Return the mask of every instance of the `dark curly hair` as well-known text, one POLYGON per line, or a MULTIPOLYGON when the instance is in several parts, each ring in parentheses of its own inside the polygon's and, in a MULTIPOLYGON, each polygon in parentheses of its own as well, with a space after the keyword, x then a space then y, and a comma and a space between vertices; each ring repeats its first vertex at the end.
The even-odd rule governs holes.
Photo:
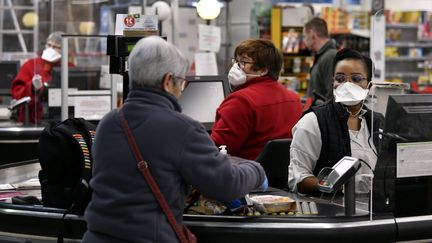
POLYGON ((366 77, 368 82, 371 81, 373 73, 373 61, 368 57, 363 55, 357 51, 353 49, 347 48, 345 48, 338 51, 333 61, 333 77, 337 63, 345 59, 352 59, 361 61, 367 73, 367 77, 366 77))

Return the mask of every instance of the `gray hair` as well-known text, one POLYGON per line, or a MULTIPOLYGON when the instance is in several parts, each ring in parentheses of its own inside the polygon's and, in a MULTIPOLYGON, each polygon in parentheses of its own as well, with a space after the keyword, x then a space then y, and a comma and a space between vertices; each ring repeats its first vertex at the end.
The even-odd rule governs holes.
POLYGON ((61 31, 57 31, 52 33, 48 36, 47 41, 47 42, 50 41, 60 46, 61 46, 61 36, 66 33, 61 31))
POLYGON ((178 49, 172 44, 157 36, 150 36, 140 40, 135 46, 129 56, 129 76, 130 82, 129 86, 131 90, 140 87, 147 87, 160 88, 165 74, 171 72, 175 76, 179 76, 184 77, 188 69, 188 61, 178 49))

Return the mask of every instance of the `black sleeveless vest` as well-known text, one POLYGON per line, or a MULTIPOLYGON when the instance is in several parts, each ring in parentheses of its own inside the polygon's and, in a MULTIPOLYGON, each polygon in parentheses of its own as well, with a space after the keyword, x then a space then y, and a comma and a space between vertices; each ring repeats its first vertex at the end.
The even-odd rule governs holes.
MULTIPOLYGON (((313 173, 314 175, 318 175, 321 169, 325 167, 331 167, 343 157, 346 156, 351 156, 350 137, 347 122, 350 114, 345 109, 342 104, 336 102, 332 99, 321 105, 310 109, 305 113, 312 111, 316 114, 321 134, 322 145, 320 155, 313 173)), ((369 133, 374 135, 372 139, 376 149, 379 150, 380 144, 378 130, 382 129, 384 116, 380 113, 374 112, 374 117, 373 134, 371 131, 371 122, 372 111, 368 109, 364 105, 363 109, 366 109, 365 117, 369 133)))

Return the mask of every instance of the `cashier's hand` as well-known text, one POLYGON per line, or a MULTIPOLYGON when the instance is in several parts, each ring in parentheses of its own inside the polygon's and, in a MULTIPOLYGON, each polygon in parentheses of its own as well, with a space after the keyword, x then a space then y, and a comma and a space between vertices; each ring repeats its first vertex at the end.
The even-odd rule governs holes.
POLYGON ((39 74, 35 74, 32 79, 32 85, 34 90, 37 91, 43 86, 42 78, 39 74))

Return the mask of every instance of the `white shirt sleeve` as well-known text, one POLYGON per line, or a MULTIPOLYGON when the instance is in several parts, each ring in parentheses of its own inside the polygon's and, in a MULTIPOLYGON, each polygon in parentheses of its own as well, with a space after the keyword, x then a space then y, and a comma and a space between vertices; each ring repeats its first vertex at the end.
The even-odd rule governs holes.
POLYGON ((317 118, 314 112, 310 112, 305 114, 292 129, 293 137, 290 150, 290 158, 289 173, 288 184, 291 191, 297 192, 297 184, 307 177, 313 176, 313 171, 320 154, 322 144, 320 131, 317 118))

